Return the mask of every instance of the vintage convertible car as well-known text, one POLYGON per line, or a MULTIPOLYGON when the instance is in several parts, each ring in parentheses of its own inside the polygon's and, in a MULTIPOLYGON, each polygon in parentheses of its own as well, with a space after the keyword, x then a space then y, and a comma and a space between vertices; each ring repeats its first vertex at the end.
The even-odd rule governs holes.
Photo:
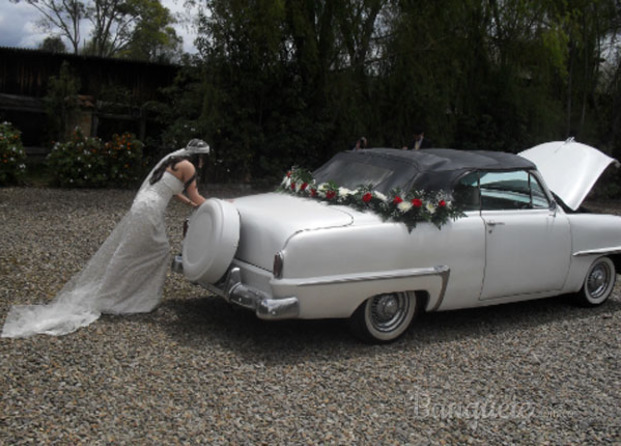
POLYGON ((612 292, 621 259, 621 217, 589 213, 579 207, 601 173, 617 161, 591 147, 571 141, 542 144, 517 155, 496 152, 431 149, 416 151, 381 149, 342 152, 312 173, 298 169, 290 172, 277 192, 243 197, 232 200, 209 199, 191 216, 181 255, 173 261, 173 269, 232 303, 253 310, 259 318, 271 320, 286 319, 347 318, 354 334, 369 342, 389 342, 401 336, 417 312, 461 309, 569 294, 582 306, 597 306, 606 301, 612 292))

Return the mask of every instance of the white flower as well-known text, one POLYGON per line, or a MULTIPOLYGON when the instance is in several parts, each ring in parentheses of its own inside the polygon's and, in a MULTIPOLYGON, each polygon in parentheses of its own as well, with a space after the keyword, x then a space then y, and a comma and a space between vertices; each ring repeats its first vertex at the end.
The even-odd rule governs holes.
POLYGON ((317 195, 322 198, 325 198, 326 196, 326 192, 328 189, 329 185, 326 183, 321 183, 317 188, 317 195))
POLYGON ((343 196, 343 197, 355 194, 358 191, 353 191, 349 189, 343 187, 339 187, 338 190, 339 196, 343 196))
POLYGON ((373 194, 373 196, 380 199, 381 201, 386 202, 388 201, 388 197, 380 192, 374 191, 373 194))
POLYGON ((426 204, 426 208, 427 210, 430 214, 434 214, 436 210, 436 208, 433 203, 429 202, 426 204))
POLYGON ((398 210, 403 213, 405 213, 411 209, 412 207, 412 203, 409 201, 401 201, 397 206, 398 210))

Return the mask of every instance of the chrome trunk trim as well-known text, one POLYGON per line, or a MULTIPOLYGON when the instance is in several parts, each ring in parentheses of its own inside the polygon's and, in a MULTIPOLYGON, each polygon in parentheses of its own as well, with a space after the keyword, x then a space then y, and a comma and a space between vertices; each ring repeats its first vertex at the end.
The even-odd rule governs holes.
POLYGON ((224 288, 223 293, 226 300, 240 306, 255 311, 258 318, 269 320, 289 319, 296 318, 299 314, 299 303, 297 297, 290 297, 275 299, 271 298, 268 294, 255 288, 244 285, 241 281, 241 271, 239 267, 232 267, 229 272, 224 283, 224 288))

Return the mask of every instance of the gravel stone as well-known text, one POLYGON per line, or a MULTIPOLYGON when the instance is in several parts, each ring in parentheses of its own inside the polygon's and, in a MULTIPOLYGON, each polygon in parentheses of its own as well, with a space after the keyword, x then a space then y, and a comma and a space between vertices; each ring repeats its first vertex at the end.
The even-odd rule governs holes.
MULTIPOLYGON (((63 337, 38 336, 27 339, 0 339, 0 444, 102 445, 107 444, 261 444, 409 444, 414 445, 459 444, 511 445, 516 444, 621 444, 621 371, 620 362, 621 290, 618 285, 607 305, 594 309, 578 308, 559 298, 485 308, 423 315, 401 339, 389 345, 371 346, 359 343, 339 320, 264 322, 187 282, 182 276, 170 272, 166 282, 162 305, 149 315, 105 316, 90 326, 63 337)), ((118 190, 64 190, 40 188, 0 188, 0 324, 11 304, 43 303, 49 300, 98 248, 130 206, 135 192, 118 190)), ((167 222, 173 255, 181 248, 181 225, 189 210, 174 201, 169 207, 167 222)), ((231 197, 248 191, 207 187, 210 196, 231 197)))

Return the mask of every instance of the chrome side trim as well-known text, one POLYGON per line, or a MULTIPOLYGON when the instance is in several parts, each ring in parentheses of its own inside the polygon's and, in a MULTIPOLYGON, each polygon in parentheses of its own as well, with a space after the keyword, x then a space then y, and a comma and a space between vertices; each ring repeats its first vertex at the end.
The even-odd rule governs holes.
POLYGON ((603 248, 590 250, 578 251, 572 254, 575 257, 585 256, 592 255, 598 255, 621 254, 621 247, 611 247, 607 248, 603 248))
POLYGON ((442 281, 442 287, 437 300, 436 304, 430 311, 436 311, 440 306, 444 299, 450 275, 450 268, 445 265, 435 267, 437 270, 437 274, 441 277, 442 281))
POLYGON ((444 264, 427 268, 419 268, 406 270, 392 271, 378 274, 360 275, 356 275, 340 277, 331 277, 319 279, 313 279, 299 283, 299 286, 308 286, 325 285, 358 282, 364 282, 382 280, 387 280, 400 279, 414 277, 420 277, 437 275, 441 276, 450 273, 450 268, 444 264))
POLYGON ((366 275, 360 275, 345 277, 319 279, 307 281, 299 284, 300 287, 349 283, 400 279, 433 276, 439 276, 442 282, 442 286, 436 303, 430 311, 436 311, 440 306, 444 299, 450 275, 450 268, 446 265, 438 265, 433 267, 404 270, 387 272, 382 274, 366 275))

